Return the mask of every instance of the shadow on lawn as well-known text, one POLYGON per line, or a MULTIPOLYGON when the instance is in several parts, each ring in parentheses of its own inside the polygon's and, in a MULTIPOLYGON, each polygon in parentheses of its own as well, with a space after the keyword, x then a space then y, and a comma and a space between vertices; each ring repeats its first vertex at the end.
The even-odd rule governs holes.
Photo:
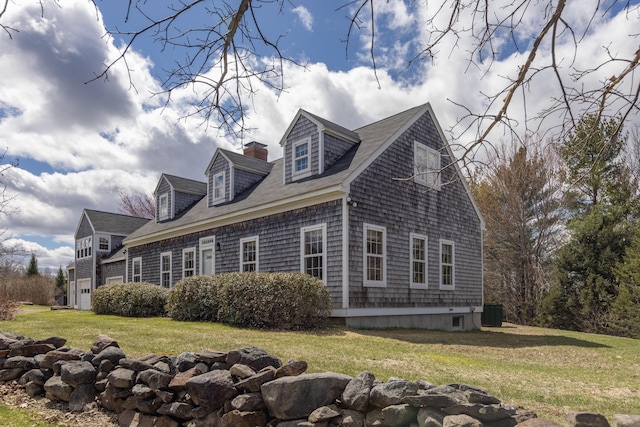
POLYGON ((590 348, 610 348, 610 346, 596 342, 558 335, 539 335, 511 333, 507 330, 502 331, 488 330, 465 332, 454 332, 407 329, 391 329, 389 330, 356 330, 359 334, 399 340, 417 344, 434 344, 506 348, 520 348, 554 346, 560 346, 590 348))

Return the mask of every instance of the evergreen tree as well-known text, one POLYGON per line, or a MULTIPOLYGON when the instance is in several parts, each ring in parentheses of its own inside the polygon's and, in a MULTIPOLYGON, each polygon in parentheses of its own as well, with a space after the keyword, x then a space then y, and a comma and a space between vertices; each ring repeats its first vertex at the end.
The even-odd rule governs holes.
POLYGON ((59 304, 63 305, 65 303, 64 298, 66 294, 65 290, 66 288, 66 278, 64 272, 60 266, 55 279, 55 286, 56 288, 55 297, 59 304))
POLYGON ((619 290, 618 295, 613 303, 610 315, 610 325, 611 332, 620 335, 635 338, 640 338, 640 229, 637 229, 635 237, 624 258, 624 262, 618 264, 615 270, 615 274, 619 281, 619 290))
POLYGON ((27 268, 24 274, 28 277, 37 276, 41 275, 40 274, 38 267, 37 259, 33 253, 31 256, 31 258, 27 268))
POLYGON ((545 314, 543 321, 546 326, 595 332, 608 332, 608 321, 613 304, 618 296, 618 280, 613 270, 623 259, 625 252, 631 241, 637 200, 630 173, 621 156, 626 140, 614 120, 602 122, 596 116, 586 116, 562 145, 560 152, 567 169, 567 185, 571 190, 566 193, 569 218, 568 227, 570 238, 556 257, 554 287, 540 308, 545 314))

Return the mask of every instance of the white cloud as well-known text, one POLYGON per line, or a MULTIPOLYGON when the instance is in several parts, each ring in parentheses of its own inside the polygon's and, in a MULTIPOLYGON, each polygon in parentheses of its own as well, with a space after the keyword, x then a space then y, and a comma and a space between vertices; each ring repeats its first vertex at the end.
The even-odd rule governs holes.
POLYGON ((307 31, 312 31, 313 23, 313 17, 309 10, 303 6, 297 6, 291 10, 295 13, 302 24, 307 31))

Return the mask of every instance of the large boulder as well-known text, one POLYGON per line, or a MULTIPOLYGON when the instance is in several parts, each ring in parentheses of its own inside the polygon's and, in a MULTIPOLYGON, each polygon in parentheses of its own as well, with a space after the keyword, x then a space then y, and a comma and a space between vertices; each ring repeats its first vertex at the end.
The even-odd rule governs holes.
POLYGON ((44 384, 44 388, 46 393, 46 397, 50 400, 55 401, 62 401, 69 402, 70 396, 73 391, 73 387, 63 382, 60 376, 53 376, 44 384))
POLYGON ((77 388, 80 384, 94 384, 96 377, 96 372, 94 366, 89 362, 70 362, 61 366, 61 378, 63 382, 77 388))
POLYGON ((264 401, 271 415, 281 420, 291 420, 308 417, 315 409, 332 404, 340 397, 347 384, 351 381, 352 377, 342 374, 327 372, 324 373, 306 374, 289 377, 283 377, 262 385, 261 390, 264 401))
POLYGON ((342 394, 342 401, 345 407, 355 410, 363 412, 367 410, 369 403, 369 396, 375 380, 375 376, 369 372, 362 372, 348 383, 342 394))
POLYGON ((400 379, 390 379, 388 382, 379 384, 373 387, 370 394, 370 404, 379 408, 383 408, 388 406, 401 404, 406 396, 412 396, 417 394, 419 387, 417 383, 411 381, 400 379))
POLYGON ((230 372, 225 370, 215 370, 189 379, 185 384, 185 388, 191 397, 192 401, 197 405, 205 406, 213 409, 217 409, 223 406, 225 401, 229 400, 238 395, 238 390, 234 387, 234 383, 230 372))
POLYGON ((276 357, 271 355, 264 350, 258 347, 246 347, 230 351, 227 355, 226 362, 229 366, 233 366, 235 364, 242 364, 250 366, 256 372, 268 366, 272 366, 278 368, 282 366, 281 361, 276 357))

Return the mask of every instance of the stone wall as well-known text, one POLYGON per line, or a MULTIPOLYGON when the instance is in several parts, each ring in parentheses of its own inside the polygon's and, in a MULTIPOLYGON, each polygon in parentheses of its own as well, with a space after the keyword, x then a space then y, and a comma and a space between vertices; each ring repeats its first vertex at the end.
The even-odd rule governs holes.
MULTIPOLYGON (((37 341, 9 333, 0 333, 0 381, 25 390, 31 397, 43 396, 53 401, 67 402, 70 411, 84 411, 99 406, 117 414, 121 426, 193 427, 206 426, 241 427, 267 426, 274 427, 393 427, 398 426, 421 427, 527 427, 560 426, 553 421, 537 418, 535 414, 507 406, 481 389, 465 384, 434 385, 424 381, 411 381, 393 378, 385 382, 378 381, 372 373, 364 372, 355 377, 329 372, 308 374, 306 362, 291 361, 283 365, 279 359, 256 347, 241 348, 229 352, 205 351, 169 356, 150 355, 137 359, 128 358, 113 339, 100 335, 88 351, 66 347, 64 338, 54 337, 37 341)), ((590 413, 573 413, 566 418, 571 427, 610 427, 605 417, 590 413)), ((640 415, 615 415, 614 427, 640 427, 640 415)))

